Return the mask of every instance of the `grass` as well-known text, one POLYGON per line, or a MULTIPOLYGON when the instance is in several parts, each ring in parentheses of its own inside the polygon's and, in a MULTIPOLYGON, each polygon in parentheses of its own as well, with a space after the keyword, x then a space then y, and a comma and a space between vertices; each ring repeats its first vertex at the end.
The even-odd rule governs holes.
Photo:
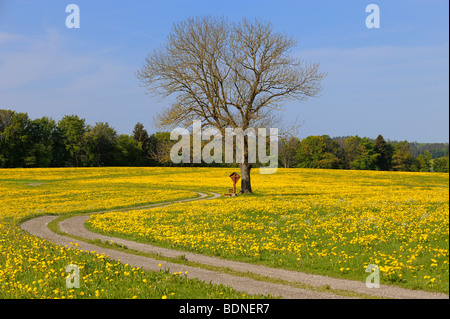
MULTIPOLYGON (((448 174, 314 170, 299 169, 289 170, 280 169, 275 175, 259 175, 256 170, 252 176, 254 194, 208 201, 176 204, 168 208, 141 209, 137 214, 145 231, 167 225, 173 234, 157 229, 164 237, 155 236, 151 231, 142 236, 137 232, 118 231, 97 225, 89 226, 105 232, 167 247, 271 266, 364 281, 366 274, 364 265, 376 262, 382 269, 381 283, 433 291, 448 292, 448 174)), ((194 192, 210 192, 225 193, 231 185, 228 175, 236 169, 178 168, 83 168, 79 169, 10 169, 0 171, 0 298, 144 298, 183 298, 181 277, 163 280, 153 274, 139 270, 130 271, 108 260, 114 267, 104 265, 108 259, 84 252, 79 255, 72 249, 57 247, 17 229, 20 222, 31 217, 50 214, 69 216, 100 210, 119 209, 122 221, 135 213, 119 208, 174 200, 196 196, 194 192), (65 265, 77 262, 94 277, 84 279, 85 291, 75 289, 71 294, 65 290, 65 265), (149 282, 173 282, 181 291, 158 288, 154 294, 133 286, 141 275, 149 282)), ((214 287, 200 285, 189 294, 189 298, 240 298, 240 293, 221 289, 217 295, 214 287)), ((181 255, 171 262, 189 263, 181 255)), ((106 243, 101 243, 116 249, 127 249, 106 243)), ((130 218, 127 227, 136 225, 130 218)), ((186 283, 187 287, 195 287, 194 283, 186 283)))
MULTIPOLYGON (((59 230, 58 224, 63 220, 73 216, 68 215, 66 216, 60 216, 49 223, 48 226, 52 231, 58 234, 65 235, 72 238, 106 248, 113 249, 131 254, 148 257, 155 259, 183 265, 190 266, 237 276, 250 278, 256 280, 280 284, 303 289, 321 292, 328 292, 348 297, 368 299, 380 299, 380 297, 375 297, 371 295, 357 293, 345 290, 335 289, 331 289, 329 285, 325 285, 320 287, 305 284, 297 282, 292 282, 276 278, 259 275, 251 272, 242 272, 231 269, 227 267, 223 267, 215 266, 193 262, 187 259, 185 254, 180 254, 174 258, 155 253, 144 252, 128 248, 127 246, 111 241, 103 241, 99 239, 92 240, 82 238, 72 234, 66 234, 59 230)), ((259 296, 266 298, 266 297, 273 298, 273 296, 259 296)))
MULTIPOLYGON (((140 181, 130 182, 130 170, 126 169, 9 169, 0 171, 0 298, 55 298, 59 299, 84 298, 228 298, 266 298, 261 295, 247 295, 225 286, 206 283, 195 279, 187 279, 184 274, 172 274, 164 270, 157 272, 146 271, 116 262, 105 256, 90 252, 83 252, 72 248, 56 246, 42 239, 30 235, 17 227, 21 222, 37 216, 51 214, 61 214, 66 217, 101 209, 111 209, 127 206, 144 205, 199 196, 190 191, 167 188, 162 191, 147 180, 139 177, 139 169, 134 172, 140 181), (68 274, 64 270, 68 264, 78 264, 81 274, 81 287, 76 289, 67 289, 65 279, 68 274)), ((101 243, 112 248, 125 248, 109 243, 101 243)))
POLYGON ((206 202, 196 202, 148 210, 111 213, 92 217, 87 224, 91 230, 124 238, 156 245, 274 267, 364 281, 367 276, 364 268, 369 264, 380 265, 382 284, 391 284, 406 288, 448 293, 448 175, 416 173, 329 171, 297 170, 298 175, 285 176, 297 189, 276 187, 279 179, 274 177, 270 184, 275 186, 276 192, 264 187, 259 193, 233 198, 224 198, 206 202))
MULTIPOLYGON (((194 279, 188 279, 184 273, 171 274, 168 270, 161 270, 157 272, 147 271, 112 260, 106 256, 95 252, 83 252, 77 249, 66 247, 56 246, 45 240, 31 236, 11 225, 3 224, 0 260, 0 298, 4 299, 29 298, 75 299, 92 298, 161 298, 165 299, 184 298, 267 298, 261 295, 248 295, 223 285, 216 285, 207 283, 194 279), (66 278, 69 274, 64 271, 69 264, 76 264, 80 270, 80 287, 69 289, 66 285, 66 278)), ((93 241, 94 244, 100 244, 109 248, 127 250, 124 246, 118 244, 93 241)))

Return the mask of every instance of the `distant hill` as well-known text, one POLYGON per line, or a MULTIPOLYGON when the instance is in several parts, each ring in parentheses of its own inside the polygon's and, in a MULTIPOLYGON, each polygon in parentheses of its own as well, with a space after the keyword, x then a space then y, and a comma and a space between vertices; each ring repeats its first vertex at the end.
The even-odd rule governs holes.
POLYGON ((439 158, 437 157, 447 156, 449 153, 449 143, 422 143, 412 142, 414 143, 410 143, 412 149, 411 153, 415 156, 422 154, 426 151, 430 152, 432 154, 433 158, 439 158))
MULTIPOLYGON (((416 157, 420 154, 423 154, 426 150, 432 154, 433 158, 437 158, 449 155, 449 143, 426 143, 410 142, 412 156, 416 157)), ((338 136, 331 139, 335 141, 342 146, 346 138, 351 136, 338 136)), ((387 142, 395 145, 401 141, 397 141, 387 140, 387 142)), ((373 139, 369 138, 370 141, 376 141, 373 139)))

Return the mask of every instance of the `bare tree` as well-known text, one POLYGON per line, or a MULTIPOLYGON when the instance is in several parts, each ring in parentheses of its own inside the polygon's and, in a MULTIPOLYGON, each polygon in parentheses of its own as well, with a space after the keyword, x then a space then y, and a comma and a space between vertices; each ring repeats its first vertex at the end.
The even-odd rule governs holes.
MULTIPOLYGON (((297 43, 293 37, 275 31, 270 23, 256 19, 252 21, 245 19, 238 23, 228 23, 225 18, 207 17, 193 18, 174 24, 165 44, 148 55, 142 68, 136 73, 148 92, 165 98, 170 96, 176 98, 171 106, 155 117, 155 124, 161 127, 189 126, 193 120, 201 119, 203 127, 213 127, 224 133, 225 128, 246 128, 270 127, 277 112, 281 110, 281 104, 289 100, 297 100, 302 101, 309 97, 317 96, 321 89, 320 82, 326 75, 319 72, 319 65, 305 62, 288 54, 297 43)), ((248 142, 244 138, 244 161, 240 164, 241 178, 241 192, 251 193, 250 172, 252 164, 248 162, 248 142)))

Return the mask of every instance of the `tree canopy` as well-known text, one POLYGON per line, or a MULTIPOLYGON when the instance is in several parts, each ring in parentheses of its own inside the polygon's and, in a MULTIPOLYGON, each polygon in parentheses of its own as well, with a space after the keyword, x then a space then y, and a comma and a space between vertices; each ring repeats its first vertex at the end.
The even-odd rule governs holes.
MULTIPOLYGON (((321 89, 320 84, 325 75, 319 72, 319 64, 307 63, 289 53, 298 43, 292 36, 275 31, 274 27, 268 22, 256 19, 252 21, 245 19, 236 23, 230 23, 224 18, 205 16, 185 20, 174 24, 166 42, 159 48, 148 55, 143 66, 136 74, 150 94, 174 98, 173 104, 155 118, 156 124, 162 127, 190 126, 194 120, 201 120, 202 126, 215 128, 224 135, 225 128, 258 128, 279 127, 273 120, 279 117, 274 113, 288 100, 302 101, 309 97, 317 96, 321 89)), ((240 164, 241 174, 241 192, 252 192, 250 180, 250 170, 252 166, 248 159, 248 142, 245 136, 244 147, 244 161, 240 164)))

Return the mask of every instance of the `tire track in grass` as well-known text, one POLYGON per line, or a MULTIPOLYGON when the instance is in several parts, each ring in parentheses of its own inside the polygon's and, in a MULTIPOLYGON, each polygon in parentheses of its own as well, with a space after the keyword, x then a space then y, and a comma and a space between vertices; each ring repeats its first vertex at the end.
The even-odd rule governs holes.
MULTIPOLYGON (((448 294, 436 293, 406 289, 394 286, 382 285, 378 288, 368 289, 364 282, 329 277, 325 276, 310 274, 235 261, 151 245, 99 234, 86 230, 84 223, 91 214, 96 214, 119 210, 119 209, 97 211, 88 215, 79 215, 65 219, 59 222, 59 230, 71 236, 76 236, 77 239, 54 233, 46 226, 59 216, 41 216, 22 223, 21 228, 36 236, 44 238, 58 245, 65 245, 86 251, 94 251, 105 254, 111 258, 136 267, 141 267, 146 270, 155 271, 166 268, 173 272, 187 272, 187 277, 200 279, 211 283, 228 285, 237 291, 244 291, 250 294, 261 294, 277 296, 292 299, 324 299, 351 298, 349 296, 409 299, 449 299, 448 294), (103 242, 112 242, 125 246, 131 250, 153 255, 158 254, 166 258, 166 260, 126 252, 93 244, 79 239, 90 240, 99 240, 103 242), (218 270, 213 270, 167 261, 167 258, 177 259, 181 257, 192 263, 211 266, 215 269, 228 269, 240 275, 234 275, 218 270), (259 278, 268 278, 268 280, 260 280, 254 279, 255 275, 259 278)), ((214 193, 209 197, 203 193, 199 193, 199 197, 166 203, 160 203, 137 207, 122 208, 121 211, 127 210, 146 209, 153 207, 163 207, 174 203, 198 200, 207 200, 217 198, 221 195, 214 193)))

